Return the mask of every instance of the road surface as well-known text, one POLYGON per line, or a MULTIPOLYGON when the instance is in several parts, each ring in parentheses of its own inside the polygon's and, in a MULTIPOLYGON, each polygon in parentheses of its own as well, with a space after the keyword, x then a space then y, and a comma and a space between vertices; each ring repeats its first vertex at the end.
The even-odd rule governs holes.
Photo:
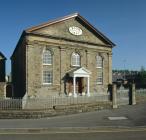
POLYGON ((124 132, 120 131, 122 132, 96 132, 76 133, 71 132, 69 133, 55 133, 37 134, 5 134, 0 134, 0 140, 146 140, 146 131, 140 131, 124 132))

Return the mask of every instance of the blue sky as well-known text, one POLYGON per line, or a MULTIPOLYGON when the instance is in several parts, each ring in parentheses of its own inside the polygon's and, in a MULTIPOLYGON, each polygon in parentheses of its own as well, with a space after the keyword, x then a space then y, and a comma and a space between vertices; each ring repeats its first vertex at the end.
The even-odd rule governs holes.
POLYGON ((8 59, 7 62, 7 72, 9 73, 11 69, 10 66, 10 61, 9 59, 12 53, 23 30, 27 28, 47 21, 53 19, 67 15, 76 12, 78 12, 91 23, 94 27, 98 29, 114 42, 118 46, 113 49, 113 69, 123 69, 125 68, 130 70, 135 69, 139 70, 142 65, 146 68, 146 23, 146 0, 0 0, 0 49, 8 59))

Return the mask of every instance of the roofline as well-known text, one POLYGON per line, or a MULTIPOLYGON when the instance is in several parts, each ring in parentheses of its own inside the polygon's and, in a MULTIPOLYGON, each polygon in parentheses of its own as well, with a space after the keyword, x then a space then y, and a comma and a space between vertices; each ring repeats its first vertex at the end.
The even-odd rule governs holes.
POLYGON ((47 26, 57 23, 62 21, 67 20, 71 18, 76 17, 80 14, 76 13, 73 13, 75 14, 72 14, 62 17, 52 20, 49 20, 49 21, 36 26, 31 27, 25 30, 27 32, 31 32, 35 30, 40 29, 47 26))
POLYGON ((25 30, 26 33, 29 33, 36 30, 41 29, 41 28, 46 27, 50 25, 58 23, 72 18, 74 17, 78 17, 79 18, 91 28, 92 30, 103 38, 105 38, 103 39, 113 47, 116 46, 114 43, 103 34, 93 26, 84 18, 78 13, 74 13, 72 14, 71 14, 67 16, 62 17, 51 21, 49 21, 45 23, 41 24, 37 26, 34 26, 25 30))
POLYGON ((90 28, 91 26, 91 30, 92 29, 96 32, 102 37, 109 43, 114 47, 115 46, 117 46, 115 44, 102 33, 91 24, 84 18, 80 15, 78 15, 90 28))

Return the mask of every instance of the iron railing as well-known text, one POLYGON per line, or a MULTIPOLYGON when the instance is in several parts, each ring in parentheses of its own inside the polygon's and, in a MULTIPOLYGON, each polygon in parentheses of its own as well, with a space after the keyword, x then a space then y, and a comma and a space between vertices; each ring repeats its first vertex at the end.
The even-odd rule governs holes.
POLYGON ((136 95, 145 95, 146 97, 146 89, 136 89, 136 95))
POLYGON ((106 102, 110 101, 110 95, 106 94, 108 95, 96 95, 88 97, 89 96, 79 96, 75 98, 76 97, 62 96, 51 96, 47 98, 31 98, 15 99, 11 98, 7 99, 0 99, 0 109, 3 110, 14 110, 31 109, 46 109, 53 108, 55 106, 62 106, 75 105, 79 105, 93 103, 102 102, 106 102))
POLYGON ((128 105, 129 103, 129 89, 120 89, 118 90, 117 91, 117 104, 120 105, 128 105))

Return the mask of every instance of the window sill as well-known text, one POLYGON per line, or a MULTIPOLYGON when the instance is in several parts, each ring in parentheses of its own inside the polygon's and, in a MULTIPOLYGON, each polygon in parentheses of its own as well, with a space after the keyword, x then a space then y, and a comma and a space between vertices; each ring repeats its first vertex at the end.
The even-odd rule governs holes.
POLYGON ((52 83, 43 83, 42 86, 52 86, 52 83))
POLYGON ((51 66, 53 64, 42 64, 45 66, 51 66))
POLYGON ((97 85, 103 85, 103 83, 97 83, 97 85))
POLYGON ((80 65, 71 65, 71 67, 80 67, 80 65))

